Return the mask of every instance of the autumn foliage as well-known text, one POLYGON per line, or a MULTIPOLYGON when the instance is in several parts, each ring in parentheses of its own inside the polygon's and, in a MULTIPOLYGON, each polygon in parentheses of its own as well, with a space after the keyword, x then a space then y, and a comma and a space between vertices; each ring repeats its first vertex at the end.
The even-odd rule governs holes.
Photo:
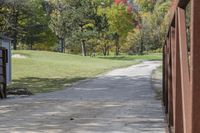
POLYGON ((133 11, 133 6, 126 1, 128 0, 116 0, 114 1, 116 5, 118 5, 123 4, 127 6, 127 12, 130 13, 133 11))
POLYGON ((115 4, 117 5, 122 4, 127 4, 127 0, 115 0, 115 4))

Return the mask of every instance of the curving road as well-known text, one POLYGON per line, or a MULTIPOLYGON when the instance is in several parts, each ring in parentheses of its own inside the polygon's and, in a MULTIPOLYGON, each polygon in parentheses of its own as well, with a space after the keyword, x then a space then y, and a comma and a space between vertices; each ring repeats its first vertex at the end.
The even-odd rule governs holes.
POLYGON ((64 90, 55 92, 37 95, 25 98, 19 98, 0 101, 0 133, 164 133, 165 131, 164 117, 160 101, 155 99, 155 93, 151 85, 151 72, 160 65, 160 62, 151 61, 147 61, 127 68, 117 69, 112 71, 95 79, 82 82, 64 90))

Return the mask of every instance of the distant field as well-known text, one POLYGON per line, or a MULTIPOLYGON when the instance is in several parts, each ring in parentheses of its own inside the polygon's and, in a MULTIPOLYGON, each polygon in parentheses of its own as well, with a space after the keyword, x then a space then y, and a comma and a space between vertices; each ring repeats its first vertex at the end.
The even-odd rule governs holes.
POLYGON ((84 57, 76 55, 64 54, 52 52, 36 51, 13 51, 13 55, 17 55, 13 60, 12 66, 13 78, 13 84, 8 87, 19 87, 28 88, 31 92, 36 93, 46 92, 53 91, 61 89, 65 86, 69 85, 73 82, 84 79, 93 77, 99 74, 115 68, 123 67, 138 63, 133 60, 120 60, 110 59, 110 60, 91 57, 84 57))

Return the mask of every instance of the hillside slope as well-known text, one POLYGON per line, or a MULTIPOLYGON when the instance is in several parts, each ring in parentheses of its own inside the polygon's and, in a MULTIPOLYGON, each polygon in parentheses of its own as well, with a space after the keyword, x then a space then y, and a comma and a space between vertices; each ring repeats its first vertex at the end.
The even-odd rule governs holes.
POLYGON ((64 54, 52 52, 38 51, 30 51, 25 50, 21 51, 13 51, 14 56, 12 65, 13 79, 13 84, 8 87, 15 88, 28 88, 31 92, 36 93, 54 91, 62 88, 69 85, 73 82, 83 79, 93 77, 99 74, 115 68, 128 66, 136 63, 135 61, 113 60, 102 59, 89 57, 84 57, 76 55, 64 54))

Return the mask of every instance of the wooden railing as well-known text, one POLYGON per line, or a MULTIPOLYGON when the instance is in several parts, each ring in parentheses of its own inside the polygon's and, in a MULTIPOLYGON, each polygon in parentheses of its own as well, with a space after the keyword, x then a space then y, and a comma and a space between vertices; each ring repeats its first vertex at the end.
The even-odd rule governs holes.
POLYGON ((200 0, 175 0, 170 13, 171 15, 169 31, 166 40, 165 44, 163 48, 163 101, 168 122, 169 132, 176 133, 200 133, 200 0), (190 32, 190 44, 187 43, 187 38, 186 17, 186 7, 191 3, 191 13, 190 17, 191 19, 189 28, 190 32), (189 45, 190 51, 187 49, 189 45))
POLYGON ((7 55, 7 50, 5 48, 1 47, 0 48, 0 98, 3 99, 7 97, 6 88, 7 88, 6 73, 6 68, 7 58, 8 60, 7 55))

